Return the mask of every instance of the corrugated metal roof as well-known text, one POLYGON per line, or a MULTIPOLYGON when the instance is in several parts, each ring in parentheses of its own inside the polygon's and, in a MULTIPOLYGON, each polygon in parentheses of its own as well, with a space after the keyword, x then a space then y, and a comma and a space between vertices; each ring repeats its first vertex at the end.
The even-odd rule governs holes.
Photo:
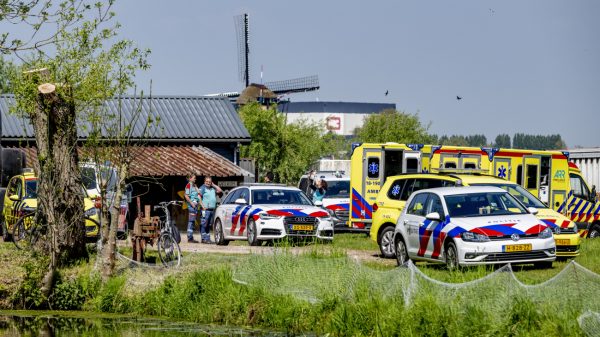
POLYGON ((570 158, 582 158, 580 159, 587 158, 600 158, 600 147, 598 148, 590 148, 572 149, 566 150, 569 152, 570 158))
MULTIPOLYGON (((254 174, 245 170, 218 154, 207 148, 200 146, 146 146, 144 147, 133 147, 131 151, 131 156, 136 159, 132 162, 130 169, 130 177, 136 177, 151 176, 155 177, 166 176, 184 176, 189 173, 194 173, 202 176, 225 177, 239 176, 250 177, 254 177, 254 174)), ((35 159, 37 156, 37 149, 33 147, 19 148, 25 151, 26 155, 26 163, 27 167, 37 167, 38 163, 35 159)))
MULTIPOLYGON (((189 139, 208 140, 219 139, 246 142, 250 141, 250 136, 234 108, 226 97, 191 97, 158 96, 150 98, 145 98, 141 103, 138 97, 125 97, 112 99, 105 103, 109 113, 118 114, 120 110, 126 123, 131 123, 135 116, 135 112, 141 107, 143 116, 150 116, 155 119, 160 118, 159 131, 148 135, 143 134, 146 118, 141 118, 133 124, 133 138, 142 137, 152 139, 189 139)), ((14 95, 0 95, 0 110, 2 121, 2 138, 34 138, 32 127, 27 121, 9 112, 9 107, 15 104, 14 95)), ((88 132, 83 128, 79 128, 78 132, 79 138, 86 138, 88 132)))
POLYGON ((287 113, 359 113, 364 114, 379 113, 385 110, 391 109, 396 110, 396 105, 392 103, 370 103, 348 102, 332 102, 320 101, 318 102, 280 102, 278 106, 279 111, 287 113))

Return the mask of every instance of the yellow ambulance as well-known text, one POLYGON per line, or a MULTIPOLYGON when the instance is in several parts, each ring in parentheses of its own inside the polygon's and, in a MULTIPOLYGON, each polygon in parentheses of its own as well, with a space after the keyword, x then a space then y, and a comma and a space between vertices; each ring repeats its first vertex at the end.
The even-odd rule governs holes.
POLYGON ((432 172, 447 172, 453 170, 457 170, 461 172, 485 172, 503 179, 510 180, 522 186, 550 207, 576 223, 581 237, 600 237, 600 205, 595 194, 595 187, 590 189, 575 164, 569 162, 569 153, 560 151, 547 151, 476 147, 438 146, 433 146, 429 153, 429 165, 428 169, 432 172))
POLYGON ((363 230, 368 233, 372 221, 373 205, 382 185, 387 177, 405 173, 420 173, 423 165, 422 153, 429 151, 430 147, 425 147, 421 144, 409 144, 387 143, 383 144, 371 143, 365 143, 361 144, 355 143, 352 147, 350 181, 349 226, 356 230, 363 230))

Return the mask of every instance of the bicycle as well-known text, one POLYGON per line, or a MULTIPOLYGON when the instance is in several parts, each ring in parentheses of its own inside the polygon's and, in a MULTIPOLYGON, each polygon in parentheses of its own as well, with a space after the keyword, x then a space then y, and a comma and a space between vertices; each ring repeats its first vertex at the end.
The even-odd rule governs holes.
MULTIPOLYGON (((41 224, 39 220, 41 210, 34 208, 28 208, 26 207, 22 209, 22 215, 12 229, 13 242, 18 250, 25 250, 35 245, 38 240, 47 234, 47 227, 45 224, 41 224)), ((87 221, 91 221, 99 227, 98 221, 87 216, 84 216, 84 227, 86 222, 87 221)))
POLYGON ((38 222, 39 216, 39 211, 35 208, 24 207, 21 211, 22 215, 13 227, 12 232, 13 243, 14 243, 17 249, 22 250, 28 249, 36 243, 41 236, 45 235, 46 227, 38 222))
POLYGON ((181 250, 179 244, 181 241, 180 233, 173 223, 168 207, 171 205, 182 205, 182 201, 169 201, 167 202, 160 202, 159 205, 154 206, 154 211, 162 210, 163 214, 159 218, 159 222, 160 234, 157 243, 157 247, 160 259, 164 265, 168 267, 173 265, 177 267, 181 264, 181 250))

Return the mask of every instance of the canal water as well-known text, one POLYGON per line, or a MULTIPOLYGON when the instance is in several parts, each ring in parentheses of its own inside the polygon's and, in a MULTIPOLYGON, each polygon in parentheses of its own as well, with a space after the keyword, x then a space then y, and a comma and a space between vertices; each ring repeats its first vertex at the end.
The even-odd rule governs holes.
POLYGON ((89 336, 116 337, 138 337, 171 336, 175 337, 192 336, 284 336, 287 334, 260 330, 254 330, 246 328, 205 325, 152 318, 138 318, 129 316, 99 315, 87 312, 51 312, 17 311, 4 312, 0 310, 0 336, 12 337, 21 336, 52 336, 85 337, 89 336))

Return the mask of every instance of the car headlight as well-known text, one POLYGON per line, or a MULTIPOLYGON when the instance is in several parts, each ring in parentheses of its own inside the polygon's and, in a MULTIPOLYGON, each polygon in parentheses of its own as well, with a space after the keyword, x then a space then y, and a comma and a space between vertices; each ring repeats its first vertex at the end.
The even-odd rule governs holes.
POLYGON ((461 238, 465 241, 472 242, 485 242, 490 241, 488 236, 484 234, 475 233, 471 232, 464 232, 461 234, 461 238))
POLYGON ((578 233, 578 228, 576 223, 574 223, 573 229, 574 233, 578 233))
POLYGON ((544 239, 552 237, 552 230, 550 228, 546 227, 543 231, 539 233, 538 238, 544 239))
POLYGON ((282 217, 279 215, 274 215, 266 213, 260 213, 259 216, 260 219, 265 220, 267 220, 278 219, 282 217))
POLYGON ((90 208, 84 212, 84 216, 87 217, 92 217, 98 214, 98 212, 97 208, 90 208))

